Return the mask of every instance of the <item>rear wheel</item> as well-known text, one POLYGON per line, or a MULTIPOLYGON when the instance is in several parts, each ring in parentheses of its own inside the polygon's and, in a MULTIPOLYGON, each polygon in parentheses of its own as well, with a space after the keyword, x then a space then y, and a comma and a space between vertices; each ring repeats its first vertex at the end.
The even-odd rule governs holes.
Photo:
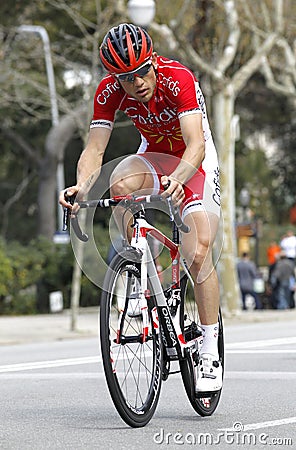
MULTIPOLYGON (((193 287, 186 275, 181 279, 181 294, 184 299, 181 304, 180 323, 186 342, 196 338, 196 345, 191 348, 186 349, 185 353, 185 357, 180 363, 182 377, 185 389, 190 402, 196 412, 202 416, 209 416, 213 414, 217 407, 221 396, 221 390, 211 394, 196 394, 195 389, 195 379, 196 367, 198 363, 198 341, 202 334, 197 307, 194 296, 193 287)), ((219 356, 224 372, 224 350, 223 325, 221 312, 220 309, 218 319, 219 325, 218 348, 219 356)))
POLYGON ((157 311, 153 294, 147 300, 148 309, 144 312, 140 305, 141 291, 141 279, 140 264, 118 255, 112 262, 106 274, 104 290, 101 297, 100 330, 101 344, 103 363, 107 382, 113 402, 119 414, 126 423, 133 427, 141 427, 147 424, 152 417, 156 408, 160 394, 162 371, 162 353, 161 338, 157 321, 157 311))

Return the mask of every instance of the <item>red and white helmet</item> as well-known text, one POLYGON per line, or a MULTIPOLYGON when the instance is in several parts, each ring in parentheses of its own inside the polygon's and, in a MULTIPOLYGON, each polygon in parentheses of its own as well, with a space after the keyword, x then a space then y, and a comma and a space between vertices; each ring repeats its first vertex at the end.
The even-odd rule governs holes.
POLYGON ((132 71, 138 67, 151 57, 153 49, 153 45, 152 40, 146 30, 138 26, 131 24, 124 23, 112 28, 107 34, 106 34, 100 47, 100 57, 103 64, 107 71, 114 74, 132 71))

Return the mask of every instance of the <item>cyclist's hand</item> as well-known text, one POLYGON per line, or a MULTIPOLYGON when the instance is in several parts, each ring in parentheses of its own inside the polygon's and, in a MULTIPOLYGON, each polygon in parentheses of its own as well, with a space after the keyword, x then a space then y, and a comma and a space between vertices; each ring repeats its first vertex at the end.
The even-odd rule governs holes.
POLYGON ((167 197, 171 195, 172 197, 173 204, 179 207, 184 199, 185 195, 182 183, 181 183, 175 179, 167 176, 162 176, 161 178, 161 182, 162 186, 166 189, 162 195, 166 198, 167 197))
POLYGON ((78 187, 79 186, 72 186, 61 191, 59 197, 59 203, 65 208, 67 208, 74 212, 77 209, 78 205, 70 201, 70 198, 74 196, 74 199, 77 195, 79 190, 78 187))

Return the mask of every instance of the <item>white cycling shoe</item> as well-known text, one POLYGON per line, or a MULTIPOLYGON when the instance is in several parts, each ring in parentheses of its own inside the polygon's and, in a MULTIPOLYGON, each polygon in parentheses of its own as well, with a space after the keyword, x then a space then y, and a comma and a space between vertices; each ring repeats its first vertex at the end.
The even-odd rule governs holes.
POLYGON ((222 367, 221 362, 214 359, 213 355, 209 354, 202 354, 200 356, 197 368, 197 374, 196 391, 197 393, 204 392, 212 392, 219 391, 222 387, 223 382, 222 379, 222 367))

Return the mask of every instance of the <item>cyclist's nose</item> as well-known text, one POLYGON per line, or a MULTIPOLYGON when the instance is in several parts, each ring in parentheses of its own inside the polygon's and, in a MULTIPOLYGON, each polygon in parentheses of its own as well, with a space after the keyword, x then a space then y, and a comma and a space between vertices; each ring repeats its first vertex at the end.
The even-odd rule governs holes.
POLYGON ((143 83, 143 78, 139 77, 140 76, 135 75, 134 80, 134 85, 139 86, 141 86, 143 83))

